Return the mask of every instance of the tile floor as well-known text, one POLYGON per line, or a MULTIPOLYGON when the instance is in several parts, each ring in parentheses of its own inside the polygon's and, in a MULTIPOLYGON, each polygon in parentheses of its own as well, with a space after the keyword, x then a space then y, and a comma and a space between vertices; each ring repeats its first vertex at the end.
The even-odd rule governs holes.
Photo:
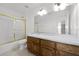
POLYGON ((0 51, 3 49, 4 50, 4 49, 13 48, 10 50, 4 53, 0 53, 0 56, 35 56, 35 55, 29 52, 27 48, 27 45, 26 45, 26 39, 20 40, 10 43, 7 46, 3 46, 2 48, 0 48, 1 50, 0 51), (9 47, 9 46, 12 46, 12 47, 9 47), (4 47, 4 48, 3 47, 4 47), (6 48, 7 47, 7 48, 6 48))
POLYGON ((23 49, 19 50, 21 49, 17 49, 15 50, 9 51, 0 55, 1 56, 34 56, 34 54, 30 53, 27 49, 23 49))

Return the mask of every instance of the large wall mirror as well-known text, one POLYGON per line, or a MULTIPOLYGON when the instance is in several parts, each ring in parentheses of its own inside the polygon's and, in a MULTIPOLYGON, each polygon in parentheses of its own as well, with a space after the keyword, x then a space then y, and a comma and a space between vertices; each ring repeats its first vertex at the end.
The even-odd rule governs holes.
POLYGON ((34 28, 35 32, 42 33, 46 33, 59 34, 64 34, 76 36, 78 39, 79 34, 78 31, 79 33, 78 29, 79 25, 78 21, 79 22, 78 18, 78 14, 79 6, 77 3, 73 3, 72 5, 66 7, 66 9, 61 11, 62 10, 55 12, 56 11, 52 11, 43 16, 36 15, 34 18, 34 24, 35 24, 34 28))

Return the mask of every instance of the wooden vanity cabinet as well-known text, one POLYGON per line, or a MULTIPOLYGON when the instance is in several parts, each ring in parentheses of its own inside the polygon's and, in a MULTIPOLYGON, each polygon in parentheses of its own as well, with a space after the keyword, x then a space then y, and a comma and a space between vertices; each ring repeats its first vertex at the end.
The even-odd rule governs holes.
POLYGON ((55 42, 48 40, 37 38, 28 36, 27 39, 27 47, 29 51, 36 55, 47 56, 79 56, 79 46, 78 46, 67 44, 55 42))

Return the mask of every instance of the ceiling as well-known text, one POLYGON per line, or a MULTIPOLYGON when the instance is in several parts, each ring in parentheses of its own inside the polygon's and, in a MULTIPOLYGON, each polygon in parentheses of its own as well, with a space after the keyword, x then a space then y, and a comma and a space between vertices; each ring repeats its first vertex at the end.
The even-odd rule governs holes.
POLYGON ((42 8, 49 9, 49 10, 47 11, 52 10, 51 7, 51 3, 0 3, 0 8, 3 7, 1 8, 6 8, 17 12, 23 15, 28 15, 26 14, 36 11, 34 10, 39 10, 42 6, 42 8))
POLYGON ((3 9, 1 10, 5 10, 5 7, 8 12, 11 12, 7 10, 10 10, 16 12, 24 16, 29 15, 27 14, 38 13, 36 12, 40 10, 40 8, 44 8, 45 9, 49 12, 53 11, 53 3, 0 3, 0 10, 3 9))

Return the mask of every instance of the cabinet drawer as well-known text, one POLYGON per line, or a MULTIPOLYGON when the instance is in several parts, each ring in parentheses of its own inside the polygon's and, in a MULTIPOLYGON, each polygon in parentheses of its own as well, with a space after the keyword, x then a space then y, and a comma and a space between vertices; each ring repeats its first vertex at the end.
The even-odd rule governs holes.
POLYGON ((41 47, 50 48, 50 49, 55 48, 55 42, 47 40, 41 40, 41 47))
POLYGON ((39 42, 39 38, 32 37, 28 36, 27 39, 28 39, 27 42, 30 41, 31 41, 36 44, 40 43, 39 42))
POLYGON ((57 49, 60 50, 68 52, 74 54, 79 55, 79 46, 68 45, 68 44, 57 43, 57 49))
POLYGON ((56 51, 56 55, 59 56, 75 56, 75 54, 70 53, 63 51, 56 51))
POLYGON ((41 55, 44 56, 55 56, 55 49, 49 50, 51 49, 41 48, 41 55))

